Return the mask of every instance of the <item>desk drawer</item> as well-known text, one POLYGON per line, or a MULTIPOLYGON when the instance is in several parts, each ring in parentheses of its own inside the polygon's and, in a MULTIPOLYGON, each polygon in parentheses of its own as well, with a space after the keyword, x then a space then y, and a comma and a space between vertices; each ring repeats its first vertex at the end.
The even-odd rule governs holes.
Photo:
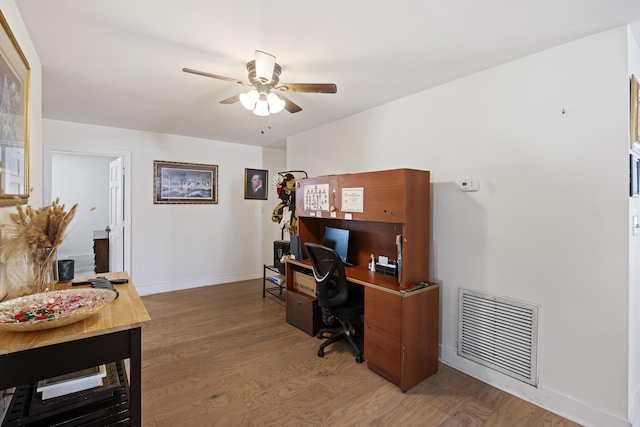
POLYGON ((401 363, 401 348, 400 337, 389 333, 377 327, 365 322, 364 356, 367 361, 369 369, 385 377, 397 385, 400 385, 401 363))
POLYGON ((322 322, 321 311, 317 299, 313 299, 306 295, 288 289, 286 297, 286 321, 291 324, 299 328, 312 336, 316 335, 322 322))
POLYGON ((402 300, 400 296, 367 287, 365 290, 365 310, 364 315, 365 319, 365 323, 375 326, 399 337, 401 336, 402 313, 402 300))

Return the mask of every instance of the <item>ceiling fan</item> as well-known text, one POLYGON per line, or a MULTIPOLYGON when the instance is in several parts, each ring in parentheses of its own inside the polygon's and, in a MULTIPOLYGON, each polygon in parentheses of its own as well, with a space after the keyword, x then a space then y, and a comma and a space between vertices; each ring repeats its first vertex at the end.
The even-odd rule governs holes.
POLYGON ((325 93, 337 93, 337 84, 329 83, 280 83, 279 79, 282 69, 280 65, 275 62, 275 56, 261 51, 255 50, 255 59, 246 64, 249 82, 196 70, 188 68, 183 68, 184 72, 200 75, 226 81, 253 88, 246 93, 240 93, 219 102, 223 104, 232 104, 240 101, 245 108, 260 116, 268 116, 285 109, 291 113, 300 112, 302 108, 280 93, 277 94, 271 91, 288 92, 325 93))

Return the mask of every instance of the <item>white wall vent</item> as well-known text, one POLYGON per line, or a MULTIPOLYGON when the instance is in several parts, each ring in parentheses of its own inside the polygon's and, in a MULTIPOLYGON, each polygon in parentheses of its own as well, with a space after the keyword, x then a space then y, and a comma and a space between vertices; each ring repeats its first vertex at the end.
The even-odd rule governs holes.
POLYGON ((459 317, 458 355, 498 371, 536 387, 538 383, 537 355, 539 306, 463 289, 459 290, 459 317))

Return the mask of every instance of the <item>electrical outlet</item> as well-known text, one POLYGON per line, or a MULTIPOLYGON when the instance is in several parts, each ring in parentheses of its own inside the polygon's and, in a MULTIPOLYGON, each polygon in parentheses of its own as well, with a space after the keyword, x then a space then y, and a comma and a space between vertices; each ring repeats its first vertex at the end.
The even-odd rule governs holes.
POLYGON ((475 191, 479 191, 479 180, 475 178, 470 178, 466 179, 462 179, 458 184, 460 190, 463 191, 468 192, 475 191))

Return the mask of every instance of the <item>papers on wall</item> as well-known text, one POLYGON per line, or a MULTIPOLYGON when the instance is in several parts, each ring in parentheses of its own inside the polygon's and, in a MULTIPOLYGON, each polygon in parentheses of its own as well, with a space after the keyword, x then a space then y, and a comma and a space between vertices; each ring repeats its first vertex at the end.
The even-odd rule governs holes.
POLYGON ((363 212, 363 198, 364 188, 342 188, 342 199, 341 212, 363 212))

